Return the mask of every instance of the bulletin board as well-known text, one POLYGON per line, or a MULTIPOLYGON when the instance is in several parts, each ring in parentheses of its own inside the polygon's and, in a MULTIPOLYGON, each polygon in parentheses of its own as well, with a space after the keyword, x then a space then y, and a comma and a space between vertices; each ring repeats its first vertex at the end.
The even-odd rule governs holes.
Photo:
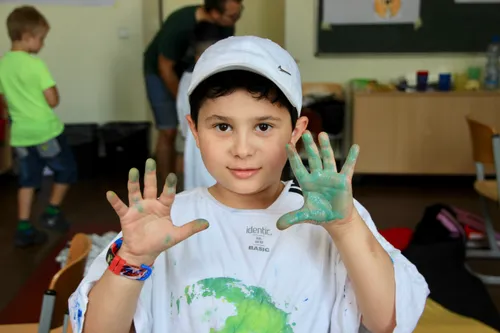
MULTIPOLYGON (((419 19, 413 23, 385 24, 351 24, 347 23, 337 24, 325 23, 325 17, 324 7, 327 2, 334 2, 340 0, 317 0, 318 5, 317 36, 316 56, 344 53, 393 53, 484 52, 493 36, 500 35, 500 0, 420 0, 420 8, 419 19)), ((377 0, 363 1, 373 6, 377 0)), ((387 3, 392 0, 380 0, 387 3)), ((402 1, 417 1, 415 0, 399 0, 402 1)))

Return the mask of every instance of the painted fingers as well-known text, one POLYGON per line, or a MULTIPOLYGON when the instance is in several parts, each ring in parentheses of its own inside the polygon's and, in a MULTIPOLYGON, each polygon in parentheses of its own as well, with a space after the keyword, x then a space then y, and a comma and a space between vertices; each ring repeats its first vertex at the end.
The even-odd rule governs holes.
POLYGON ((156 166, 156 161, 150 158, 146 161, 145 165, 144 186, 144 199, 157 199, 157 192, 158 183, 157 185, 156 166))
POLYGON ((171 247, 178 243, 183 241, 196 234, 208 228, 209 224, 207 220, 202 219, 198 219, 185 224, 181 226, 176 228, 178 232, 171 236, 167 236, 166 243, 169 247, 171 247))
MULTIPOLYGON (((334 153, 330 143, 330 140, 328 134, 323 132, 319 134, 318 139, 319 137, 320 151, 314 141, 312 135, 308 130, 303 134, 302 138, 308 158, 310 168, 312 174, 314 171, 327 170, 337 172, 337 168, 334 153)), ((352 178, 355 166, 359 153, 359 146, 355 144, 351 148, 347 157, 344 165, 340 173, 345 174, 347 177, 352 178)), ((305 168, 303 166, 300 158, 297 152, 293 149, 288 148, 287 150, 291 164, 292 169, 304 173, 305 168)))
POLYGON ((128 211, 128 208, 123 202, 116 194, 116 193, 112 191, 108 191, 106 194, 106 197, 108 201, 117 214, 120 219, 124 217, 128 211))
POLYGON ((344 164, 342 168, 341 173, 345 174, 348 178, 348 179, 352 179, 354 172, 355 167, 359 153, 360 147, 356 144, 354 144, 350 149, 348 155, 344 164))
MULTIPOLYGON (((322 170, 326 170, 337 171, 334 153, 331 147, 329 138, 327 134, 323 132, 319 134, 320 151, 313 139, 312 135, 308 130, 303 134, 302 138, 307 155, 311 173, 322 170)), ((292 146, 288 144, 287 151, 291 166, 297 177, 299 177, 298 173, 302 175, 308 172, 303 165, 300 156, 292 146)))
POLYGON ((166 206, 170 206, 172 203, 174 199, 176 192, 177 178, 175 174, 171 173, 167 176, 166 181, 163 190, 159 198, 158 199, 162 204, 166 206))

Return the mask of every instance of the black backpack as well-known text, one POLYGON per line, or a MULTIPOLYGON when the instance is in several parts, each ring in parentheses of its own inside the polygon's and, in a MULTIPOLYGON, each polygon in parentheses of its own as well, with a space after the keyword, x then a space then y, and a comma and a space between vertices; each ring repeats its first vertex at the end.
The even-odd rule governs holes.
POLYGON ((427 207, 423 217, 416 227, 409 245, 402 253, 414 264, 427 281, 430 291, 430 298, 449 310, 458 314, 478 320, 495 329, 500 331, 500 316, 490 296, 486 287, 480 279, 471 273, 465 265, 466 243, 465 231, 456 217, 456 212, 450 206, 439 204, 427 207))

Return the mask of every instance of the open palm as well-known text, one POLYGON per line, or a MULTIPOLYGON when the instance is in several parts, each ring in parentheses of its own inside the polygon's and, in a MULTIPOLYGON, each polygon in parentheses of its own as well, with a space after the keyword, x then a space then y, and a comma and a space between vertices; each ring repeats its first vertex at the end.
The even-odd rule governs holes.
POLYGON ((173 173, 169 175, 160 197, 157 197, 157 188, 156 165, 155 160, 150 159, 146 160, 146 170, 144 180, 144 195, 141 195, 139 177, 139 171, 135 169, 130 169, 128 184, 128 196, 129 206, 125 205, 114 192, 107 192, 107 198, 113 208, 119 216, 123 235, 123 246, 130 255, 154 259, 162 252, 196 233, 208 228, 209 224, 204 220, 196 220, 179 227, 173 224, 170 215, 175 196, 177 179, 173 173))
POLYGON ((292 145, 287 145, 287 152, 291 167, 300 185, 304 195, 304 204, 302 208, 284 215, 277 221, 277 227, 282 230, 299 223, 310 223, 322 225, 345 220, 350 217, 353 209, 352 187, 351 183, 355 165, 359 152, 359 148, 356 144, 351 147, 346 161, 341 171, 337 172, 334 155, 327 133, 320 133, 319 138, 321 152, 319 152, 310 132, 306 131, 302 137, 308 157, 310 172, 305 168, 300 157, 292 145))

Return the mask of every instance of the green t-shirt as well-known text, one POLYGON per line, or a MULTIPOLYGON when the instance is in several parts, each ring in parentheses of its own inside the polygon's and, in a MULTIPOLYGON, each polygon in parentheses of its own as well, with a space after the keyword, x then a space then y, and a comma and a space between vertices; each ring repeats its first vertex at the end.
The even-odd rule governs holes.
POLYGON ((58 136, 64 131, 64 125, 56 115, 46 101, 43 91, 54 86, 55 83, 47 67, 43 61, 35 56, 22 51, 9 51, 0 60, 0 92, 4 97, 7 103, 8 112, 12 122, 11 133, 11 145, 14 147, 24 147, 38 145, 58 136))
MULTIPOLYGON (((166 58, 176 62, 176 71, 179 78, 185 70, 193 65, 195 61, 194 52, 190 47, 195 27, 197 23, 196 18, 196 10, 201 6, 197 5, 182 7, 173 12, 165 21, 160 29, 147 48, 144 54, 144 74, 158 74, 158 56, 161 54, 166 58)), ((234 27, 223 27, 223 31, 226 37, 233 36, 235 31, 234 27)))

